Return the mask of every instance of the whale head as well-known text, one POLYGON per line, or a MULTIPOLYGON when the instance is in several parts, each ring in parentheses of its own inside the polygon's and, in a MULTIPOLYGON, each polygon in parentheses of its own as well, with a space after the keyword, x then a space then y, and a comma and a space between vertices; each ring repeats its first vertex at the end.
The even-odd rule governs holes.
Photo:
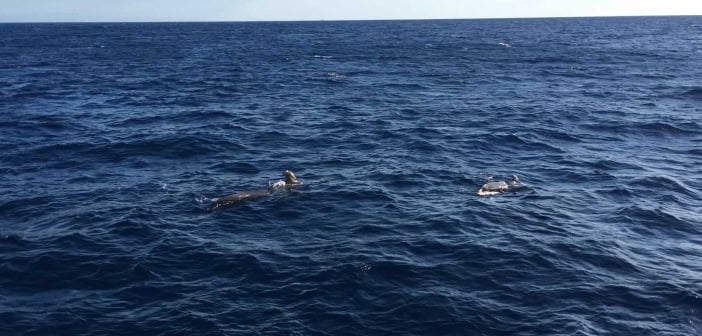
POLYGON ((284 178, 285 176, 285 183, 288 185, 294 185, 299 183, 298 179, 296 177, 293 172, 289 170, 286 170, 283 173, 284 178))

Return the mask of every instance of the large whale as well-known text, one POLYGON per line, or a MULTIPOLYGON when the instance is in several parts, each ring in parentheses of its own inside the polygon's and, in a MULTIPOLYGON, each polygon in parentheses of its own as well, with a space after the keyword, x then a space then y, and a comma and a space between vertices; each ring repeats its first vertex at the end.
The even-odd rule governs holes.
POLYGON ((270 195, 279 190, 285 190, 301 184, 292 171, 288 170, 283 171, 284 180, 283 180, 270 184, 268 188, 259 189, 241 192, 229 195, 214 199, 208 208, 208 211, 212 211, 224 208, 246 201, 261 198, 270 195))

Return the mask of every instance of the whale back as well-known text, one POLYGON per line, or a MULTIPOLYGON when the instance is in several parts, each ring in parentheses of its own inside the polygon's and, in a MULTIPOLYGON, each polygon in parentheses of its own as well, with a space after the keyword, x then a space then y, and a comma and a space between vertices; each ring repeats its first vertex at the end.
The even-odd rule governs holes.
POLYGON ((218 198, 214 200, 209 206, 208 211, 218 210, 224 208, 249 200, 260 198, 271 194, 268 189, 260 189, 258 190, 254 190, 243 192, 233 194, 218 198))
POLYGON ((486 183, 477 191, 478 195, 484 196, 495 195, 504 192, 516 192, 527 188, 527 186, 521 183, 517 175, 512 175, 512 180, 508 182, 506 181, 495 181, 486 183))
POLYGON ((506 182, 502 181, 498 181, 494 182, 489 182, 485 184, 478 190, 477 194, 482 196, 486 196, 495 195, 509 190, 510 186, 506 182))
POLYGON ((490 191, 504 191, 509 189, 509 185, 506 182, 502 181, 497 181, 495 182, 491 182, 484 184, 481 188, 481 190, 490 191))

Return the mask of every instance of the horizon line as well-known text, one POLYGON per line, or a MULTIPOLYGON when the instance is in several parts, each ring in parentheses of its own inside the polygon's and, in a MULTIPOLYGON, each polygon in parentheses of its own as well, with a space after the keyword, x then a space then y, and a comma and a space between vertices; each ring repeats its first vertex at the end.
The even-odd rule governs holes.
POLYGON ((300 19, 278 20, 123 20, 85 21, 35 21, 31 20, 25 21, 0 21, 0 24, 44 24, 73 23, 77 24, 84 23, 88 24, 93 23, 281 23, 286 22, 290 23, 299 22, 354 22, 377 21, 424 21, 457 20, 504 20, 527 19, 565 19, 588 18, 634 18, 657 17, 693 17, 702 16, 702 14, 657 14, 655 15, 602 15, 570 16, 537 16, 515 17, 484 17, 462 18, 398 18, 376 19, 300 19))

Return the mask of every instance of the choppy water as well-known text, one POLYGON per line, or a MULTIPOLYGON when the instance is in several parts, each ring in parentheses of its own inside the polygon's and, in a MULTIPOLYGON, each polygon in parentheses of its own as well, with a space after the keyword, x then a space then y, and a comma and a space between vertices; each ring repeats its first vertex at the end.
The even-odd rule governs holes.
POLYGON ((702 17, 365 22, 141 24, 0 24, 0 330, 1 335, 550 335, 693 335, 702 333, 702 17), (306 183, 303 187, 222 211, 206 212, 210 198, 260 187, 290 168, 306 183), (516 173, 529 189, 488 198, 475 195, 488 176, 506 178, 516 173))

